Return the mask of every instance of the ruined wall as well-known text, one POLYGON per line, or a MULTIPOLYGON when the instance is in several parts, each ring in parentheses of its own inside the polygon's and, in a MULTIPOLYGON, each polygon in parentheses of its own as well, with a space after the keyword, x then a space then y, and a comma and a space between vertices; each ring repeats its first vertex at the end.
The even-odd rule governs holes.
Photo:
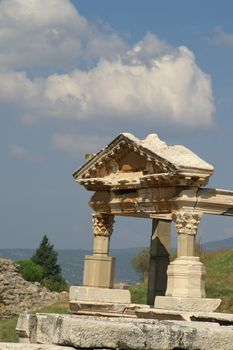
POLYGON ((12 260, 0 258, 0 318, 10 317, 13 315, 17 315, 23 311, 31 310, 45 305, 52 304, 56 302, 68 299, 68 293, 64 292, 60 293, 47 291, 47 289, 36 282, 32 283, 24 280, 19 273, 19 268, 12 260))

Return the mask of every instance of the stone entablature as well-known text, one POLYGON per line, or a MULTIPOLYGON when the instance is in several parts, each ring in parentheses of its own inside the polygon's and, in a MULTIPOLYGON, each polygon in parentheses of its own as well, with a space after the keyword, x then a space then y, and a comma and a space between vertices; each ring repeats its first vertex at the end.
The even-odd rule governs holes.
POLYGON ((92 209, 102 213, 116 215, 125 215, 138 216, 148 218, 152 218, 158 215, 166 214, 166 217, 171 219, 171 214, 181 209, 198 212, 198 213, 216 215, 233 216, 233 191, 218 189, 191 187, 176 186, 168 186, 170 187, 165 187, 145 189, 129 190, 124 192, 110 191, 96 191, 91 198, 89 203, 92 209))
POLYGON ((139 188, 147 188, 171 185, 179 186, 186 185, 195 186, 206 185, 214 170, 212 166, 204 161, 186 147, 182 146, 169 146, 164 142, 160 140, 156 134, 148 135, 145 140, 139 140, 134 135, 127 133, 122 133, 101 151, 89 159, 87 163, 73 174, 76 181, 83 185, 89 190, 99 190, 139 188))

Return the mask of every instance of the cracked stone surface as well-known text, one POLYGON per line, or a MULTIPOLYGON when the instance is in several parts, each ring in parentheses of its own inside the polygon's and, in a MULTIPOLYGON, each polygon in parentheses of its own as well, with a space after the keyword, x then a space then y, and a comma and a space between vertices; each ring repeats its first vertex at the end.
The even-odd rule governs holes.
POLYGON ((230 326, 221 326, 216 323, 205 322, 199 323, 198 322, 146 320, 131 318, 123 318, 88 316, 76 316, 52 314, 36 314, 37 320, 35 335, 35 340, 37 343, 46 344, 68 345, 77 349, 81 348, 92 349, 100 348, 104 349, 109 348, 113 349, 158 350, 171 350, 176 348, 186 350, 202 350, 211 349, 232 350, 233 338, 233 328, 230 326))

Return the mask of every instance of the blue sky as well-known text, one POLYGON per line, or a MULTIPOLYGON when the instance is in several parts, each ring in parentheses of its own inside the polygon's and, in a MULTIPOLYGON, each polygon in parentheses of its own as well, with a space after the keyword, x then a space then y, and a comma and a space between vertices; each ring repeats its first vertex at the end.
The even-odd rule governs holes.
MULTIPOLYGON (((188 1, 90 0, 0 0, 0 83, 1 193, 0 248, 35 248, 45 232, 57 248, 92 248, 91 211, 88 206, 90 194, 73 181, 72 172, 84 162, 84 154, 97 151, 122 131, 128 131, 141 138, 154 131, 169 144, 184 144, 216 168, 208 187, 233 189, 233 166, 232 157, 233 141, 232 100, 233 88, 233 42, 232 1, 188 1)), ((111 247, 145 246, 149 242, 151 222, 147 220, 117 218, 111 247)), ((199 236, 203 242, 230 237, 233 233, 233 222, 231 218, 204 217, 201 222, 199 236)))

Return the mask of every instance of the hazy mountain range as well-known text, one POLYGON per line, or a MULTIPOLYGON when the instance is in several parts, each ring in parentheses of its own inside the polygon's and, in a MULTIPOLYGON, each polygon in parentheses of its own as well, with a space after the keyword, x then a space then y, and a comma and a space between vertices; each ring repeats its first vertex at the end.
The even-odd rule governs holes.
MULTIPOLYGON (((82 284, 83 264, 85 255, 91 254, 91 252, 87 250, 73 250, 69 249, 65 250, 58 250, 58 259, 60 264, 62 268, 63 275, 69 284, 82 284)), ((133 257, 138 254, 142 247, 135 247, 137 248, 117 249, 111 249, 111 255, 116 257, 116 271, 115 278, 117 282, 122 281, 126 283, 133 284, 139 282, 141 278, 140 274, 136 273, 132 266, 131 262, 133 257)), ((0 257, 8 258, 14 260, 18 260, 27 259, 31 257, 34 252, 34 249, 0 249, 0 257)), ((227 239, 209 242, 202 244, 203 249, 206 251, 212 251, 222 249, 228 249, 233 248, 233 237, 227 239)))

